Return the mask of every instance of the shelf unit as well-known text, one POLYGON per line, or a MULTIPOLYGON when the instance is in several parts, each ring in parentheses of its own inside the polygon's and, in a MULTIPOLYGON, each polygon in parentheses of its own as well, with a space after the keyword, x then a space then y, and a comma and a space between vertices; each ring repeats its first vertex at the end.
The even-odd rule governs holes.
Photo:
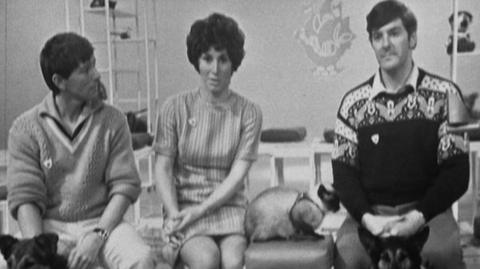
POLYGON ((109 93, 109 102, 114 105, 123 108, 125 104, 134 103, 138 111, 146 105, 148 114, 147 119, 148 131, 152 132, 152 119, 158 105, 158 71, 157 48, 157 40, 156 35, 157 31, 156 0, 134 0, 133 11, 123 10, 119 3, 115 9, 108 8, 108 5, 98 8, 94 8, 86 7, 85 0, 80 0, 80 34, 85 35, 90 16, 104 16, 104 37, 93 41, 94 46, 101 47, 105 47, 107 52, 107 61, 106 66, 98 68, 101 73, 106 75, 109 93), (136 75, 137 93, 136 98, 125 98, 121 95, 119 78, 126 75, 136 75), (133 58, 137 60, 136 64, 121 65, 119 62, 120 47, 133 46, 136 54, 133 58), (117 35, 112 35, 112 33, 118 32, 118 22, 121 21, 129 20, 133 26, 131 37, 126 39, 122 39, 117 35), (142 52, 144 55, 143 59, 144 63, 143 78, 142 78, 140 58, 142 52), (153 29, 150 28, 149 22, 153 22, 153 29))
MULTIPOLYGON (((479 48, 475 48, 475 50, 471 52, 458 52, 458 33, 457 31, 453 31, 452 36, 452 52, 450 56, 451 61, 450 68, 450 72, 451 80, 455 82, 457 82, 457 74, 458 58, 461 57, 465 57, 476 56, 480 55, 480 50, 479 48)), ((453 17, 453 25, 457 25, 458 18, 459 4, 460 0, 452 0, 452 12, 454 16, 453 17)))
MULTIPOLYGON (((147 0, 117 1, 116 8, 108 8, 108 0, 103 7, 90 8, 90 0, 65 0, 66 24, 67 31, 72 31, 75 25, 77 30, 82 36, 87 36, 94 46, 97 59, 97 68, 108 91, 108 102, 123 111, 138 111, 146 108, 147 117, 147 132, 152 133, 159 104, 158 60, 157 23, 157 0, 147 0), (78 17, 78 25, 71 24, 73 15, 78 17), (120 35, 127 33, 127 37, 120 35)), ((146 175, 141 174, 142 178, 142 190, 149 192, 153 189, 153 161, 154 155, 149 147, 135 152, 136 164, 139 169, 146 168, 146 175)), ((137 223, 140 219, 140 197, 134 207, 134 218, 137 223)))

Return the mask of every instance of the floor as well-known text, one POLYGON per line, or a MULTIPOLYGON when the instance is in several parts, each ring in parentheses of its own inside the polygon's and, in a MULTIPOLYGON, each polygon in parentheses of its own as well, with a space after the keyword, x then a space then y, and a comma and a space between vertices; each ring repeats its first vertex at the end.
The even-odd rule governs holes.
POLYGON ((459 200, 459 223, 461 234, 464 259, 465 263, 467 264, 467 268, 471 269, 476 268, 480 268, 480 239, 473 236, 472 217, 472 203, 471 192, 470 190, 459 200))
MULTIPOLYGON (((473 236, 473 229, 471 224, 472 216, 472 208, 471 189, 459 200, 459 225, 461 229, 464 258, 468 269, 480 268, 480 240, 475 240, 473 236)), ((308 167, 308 159, 285 159, 285 184, 300 190, 307 190, 309 180, 307 171, 308 167)), ((247 197, 253 197, 268 186, 270 175, 268 158, 262 157, 252 166, 249 178, 249 189, 247 192, 247 197)), ((158 197, 152 192, 143 192, 141 198, 141 213, 142 217, 155 217, 161 215, 161 211, 158 206, 159 202, 158 197)), ((329 229, 333 229, 339 225, 343 218, 342 213, 328 217, 326 220, 325 226, 329 229)), ((5 168, 0 167, 0 183, 4 183, 6 174, 5 168)), ((145 171, 147 166, 145 162, 141 164, 142 177, 147 178, 145 171)), ((127 218, 133 219, 133 212, 130 210, 127 214, 127 218)), ((13 232, 17 231, 14 222, 10 221, 13 232)))

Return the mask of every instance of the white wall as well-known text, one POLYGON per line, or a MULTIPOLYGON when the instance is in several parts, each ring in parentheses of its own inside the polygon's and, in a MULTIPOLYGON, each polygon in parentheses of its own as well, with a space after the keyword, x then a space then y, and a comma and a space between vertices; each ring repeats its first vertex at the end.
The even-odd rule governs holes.
MULTIPOLYGON (((195 87, 196 83, 196 75, 186 58, 184 40, 191 24, 195 19, 204 17, 214 11, 224 12, 236 18, 246 34, 246 58, 232 82, 232 88, 258 102, 262 107, 264 114, 264 127, 306 126, 310 137, 321 135, 324 128, 333 127, 337 107, 341 97, 346 91, 367 79, 375 70, 377 66, 374 55, 370 47, 365 27, 365 16, 377 0, 343 0, 343 17, 349 17, 351 30, 356 36, 350 47, 340 59, 339 63, 344 69, 335 76, 323 77, 314 76, 311 70, 314 66, 294 36, 294 32, 302 27, 307 17, 303 11, 305 5, 312 1, 301 1, 279 0, 274 1, 256 0, 241 1, 227 0, 195 1, 165 1, 160 11, 161 39, 161 94, 167 95, 195 87)), ((414 54, 417 64, 444 76, 449 76, 449 59, 446 54, 444 45, 449 32, 449 27, 447 19, 451 12, 451 0, 429 0, 417 1, 404 1, 413 9, 419 20, 419 44, 414 54)), ((313 1, 319 4, 323 1, 313 1)))
POLYGON ((4 76, 1 84, 5 84, 4 100, 5 106, 2 106, 2 112, 5 116, 6 120, 4 131, 0 137, 0 146, 6 146, 7 132, 13 119, 22 112, 41 100, 42 97, 48 92, 41 76, 39 64, 39 52, 46 39, 58 31, 65 30, 63 0, 50 0, 46 1, 36 0, 8 0, 6 1, 1 1, 5 11, 6 20, 0 20, 0 28, 6 29, 5 38, 5 43, 0 43, 6 52, 3 62, 4 62, 7 70, 0 70, 4 76))
MULTIPOLYGON (((337 107, 341 97, 348 90, 367 79, 375 70, 377 66, 365 29, 365 16, 377 0, 345 0, 335 1, 342 3, 342 18, 349 18, 351 32, 355 35, 350 47, 337 60, 342 70, 333 76, 315 76, 312 70, 315 66, 293 34, 303 27, 309 15, 304 12, 309 3, 315 3, 320 6, 327 0, 183 0, 158 0, 160 84, 160 101, 170 95, 196 87, 198 79, 197 73, 188 62, 186 55, 185 37, 194 20, 205 17, 215 11, 222 12, 235 18, 246 35, 246 58, 233 78, 231 88, 259 103, 264 113, 264 128, 302 126, 307 127, 308 137, 321 136, 324 128, 333 127, 337 107)), ((48 92, 41 77, 38 62, 38 53, 45 40, 56 32, 65 30, 64 4, 63 0, 9 0, 5 2, 0 1, 0 20, 0 36, 6 35, 5 42, 0 41, 0 57, 5 58, 6 71, 0 67, 1 91, 0 97, 4 100, 1 107, 5 129, 0 132, 0 148, 5 145, 6 131, 14 118, 40 100, 48 92)), ((449 34, 448 17, 451 13, 451 0, 405 0, 417 16, 419 22, 418 37, 419 42, 413 56, 420 66, 445 77, 449 77, 449 58, 445 52, 445 43, 449 34)), ((459 61, 466 64, 459 71, 459 83, 466 93, 476 90, 480 84, 478 73, 480 61, 464 58, 459 61)), ((480 1, 472 0, 460 0, 462 8, 469 9, 474 15, 472 36, 480 47, 479 15, 480 1)), ((127 0, 118 0, 118 8, 127 5, 127 0)), ((75 9, 76 0, 70 2, 75 9)), ((77 18, 72 16, 71 21, 76 22, 77 18)))

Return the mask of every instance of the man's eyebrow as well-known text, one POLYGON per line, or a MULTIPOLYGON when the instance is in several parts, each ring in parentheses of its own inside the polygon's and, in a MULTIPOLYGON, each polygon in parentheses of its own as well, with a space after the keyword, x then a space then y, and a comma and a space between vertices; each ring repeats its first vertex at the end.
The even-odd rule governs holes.
POLYGON ((402 27, 398 25, 394 26, 391 28, 386 30, 388 31, 401 30, 402 27))
POLYGON ((372 30, 372 34, 374 34, 384 32, 390 32, 392 31, 401 30, 402 26, 398 25, 394 25, 396 26, 393 26, 389 28, 382 30, 381 29, 381 28, 374 29, 372 30))
POLYGON ((374 29, 376 30, 372 30, 371 33, 372 35, 376 35, 381 34, 381 33, 380 29, 374 29))

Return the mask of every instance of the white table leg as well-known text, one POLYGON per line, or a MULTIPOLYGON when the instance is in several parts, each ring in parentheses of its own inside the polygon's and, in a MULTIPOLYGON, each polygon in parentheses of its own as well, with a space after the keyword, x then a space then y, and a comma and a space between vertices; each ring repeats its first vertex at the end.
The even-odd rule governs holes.
POLYGON ((477 152, 473 151, 471 153, 470 167, 472 188, 472 205, 473 209, 472 216, 472 223, 478 213, 478 182, 477 182, 480 176, 480 169, 479 164, 480 166, 480 160, 478 159, 477 152))
POLYGON ((322 173, 321 169, 322 161, 322 153, 317 152, 313 152, 312 157, 310 160, 310 165, 312 169, 313 173, 312 174, 312 178, 310 184, 310 188, 312 188, 317 184, 322 182, 322 173))
POLYGON ((284 165, 284 160, 282 157, 278 157, 272 156, 270 159, 271 172, 272 176, 270 184, 272 188, 273 187, 281 185, 284 185, 284 171, 283 173, 284 165))

